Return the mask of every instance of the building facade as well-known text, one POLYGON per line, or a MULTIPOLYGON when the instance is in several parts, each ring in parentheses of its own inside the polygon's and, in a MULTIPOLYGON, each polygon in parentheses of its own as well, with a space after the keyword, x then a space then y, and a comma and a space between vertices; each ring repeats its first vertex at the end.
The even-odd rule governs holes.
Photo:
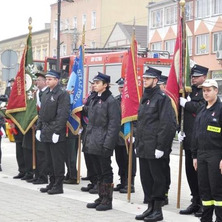
MULTIPOLYGON (((73 54, 74 50, 80 46, 82 40, 83 26, 85 24, 85 48, 103 48, 110 34, 117 22, 123 23, 127 25, 132 25, 135 17, 136 25, 147 25, 147 11, 146 6, 149 1, 145 0, 114 0, 110 1, 106 0, 75 0, 74 3, 63 1, 61 3, 60 35, 60 56, 64 56, 73 54)), ((50 56, 57 56, 57 22, 58 18, 57 13, 58 10, 57 3, 51 5, 51 28, 50 45, 51 47, 50 56)))
MULTIPOLYGON (((211 76, 215 78, 222 78, 222 32, 222 1, 218 0, 186 0, 185 11, 188 41, 190 58, 196 63, 209 67, 211 76), (221 52, 221 58, 219 57, 221 52)), ((169 52, 171 56, 173 56, 177 32, 177 23, 179 12, 179 1, 166 0, 156 3, 150 3, 147 8, 149 17, 148 21, 148 40, 149 48, 155 50, 165 50, 169 52)))

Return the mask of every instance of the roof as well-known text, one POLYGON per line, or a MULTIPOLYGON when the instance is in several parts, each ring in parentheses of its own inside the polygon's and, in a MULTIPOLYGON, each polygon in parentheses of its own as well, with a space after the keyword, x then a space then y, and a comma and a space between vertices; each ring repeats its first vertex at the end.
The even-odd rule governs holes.
MULTIPOLYGON (((135 28, 135 33, 136 39, 138 43, 139 46, 143 48, 147 47, 147 26, 136 25, 135 28)), ((129 42, 131 42, 131 38, 133 30, 133 25, 128 25, 120 23, 116 23, 109 37, 106 42, 104 48, 109 42, 109 40, 114 32, 117 28, 117 25, 119 28, 124 34, 127 40, 129 40, 129 42)))

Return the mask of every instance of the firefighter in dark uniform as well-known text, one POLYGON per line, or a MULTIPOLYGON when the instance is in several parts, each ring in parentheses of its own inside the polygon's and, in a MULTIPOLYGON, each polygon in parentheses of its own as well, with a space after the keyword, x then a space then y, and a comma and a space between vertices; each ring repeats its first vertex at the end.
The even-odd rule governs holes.
MULTIPOLYGON (((168 194, 170 187, 171 182, 171 178, 170 161, 170 156, 169 154, 169 158, 164 159, 166 160, 166 165, 165 167, 166 171, 165 176, 166 174, 166 181, 165 198, 165 202, 164 200, 163 205, 168 205, 169 203, 168 194)), ((166 85, 168 78, 167 76, 161 75, 160 79, 157 84, 158 84, 160 88, 164 93, 165 91, 166 85)), ((172 148, 171 150, 172 144, 170 144, 170 154, 172 150, 172 148)))
POLYGON ((136 147, 136 153, 139 158, 141 182, 147 192, 148 202, 148 209, 140 215, 135 216, 137 220, 152 221, 159 221, 163 219, 162 208, 162 203, 165 199, 165 187, 166 183, 165 166, 166 158, 169 158, 170 149, 169 145, 172 141, 175 135, 176 129, 176 118, 169 97, 165 95, 165 93, 161 91, 157 83, 161 75, 161 71, 150 67, 144 72, 143 79, 144 92, 140 104, 138 112, 138 116, 135 145, 136 147))
POLYGON ((222 126, 222 104, 220 100, 217 96, 218 92, 218 85, 216 81, 211 79, 207 79, 201 86, 203 89, 203 96, 206 102, 200 109, 196 118, 194 125, 193 136, 192 141, 192 147, 193 167, 197 170, 200 196, 202 201, 203 208, 203 212, 201 218, 201 222, 212 222, 213 211, 215 210, 216 218, 216 222, 222 222, 222 134, 221 130, 222 126))
MULTIPOLYGON (((98 194, 97 183, 97 176, 95 171, 93 167, 93 161, 91 157, 91 155, 86 152, 84 152, 84 146, 83 148, 85 162, 87 170, 87 175, 86 179, 87 179, 91 182, 85 187, 81 187, 81 191, 86 192, 88 192, 92 194, 98 194)), ((89 106, 90 102, 97 94, 94 90, 94 84, 93 80, 91 81, 89 81, 91 89, 88 95, 84 100, 84 105, 85 107, 89 106)), ((86 134, 86 129, 88 122, 88 115, 85 113, 83 113, 82 118, 82 125, 83 129, 81 137, 81 138, 83 142, 86 134)), ((85 178, 83 179, 82 177, 83 181, 85 178)))
POLYGON ((179 214, 184 214, 186 215, 195 213, 195 216, 201 216, 202 211, 200 198, 199 194, 197 174, 193 166, 191 151, 191 142, 192 138, 193 126, 199 107, 203 105, 204 101, 202 93, 202 89, 197 87, 205 81, 207 74, 208 68, 195 64, 192 68, 191 71, 192 88, 192 92, 188 95, 186 99, 181 97, 180 100, 180 105, 184 107, 184 134, 182 136, 180 131, 178 135, 178 139, 180 142, 183 141, 183 145, 185 152, 185 167, 188 184, 190 188, 192 198, 191 201, 192 203, 184 210, 180 210, 179 214))
MULTIPOLYGON (((116 184, 118 185, 114 188, 114 191, 118 191, 121 193, 127 193, 128 189, 127 185, 128 171, 128 158, 127 149, 125 143, 125 141, 123 137, 123 133, 121 131, 120 134, 118 142, 115 148, 115 155, 117 164, 119 168, 118 174, 120 177, 120 184, 116 184)), ((136 172, 136 157, 134 149, 133 148, 132 158, 133 156, 132 167, 132 176, 131 189, 131 193, 135 193, 134 180, 136 172)), ((114 98, 118 101, 120 107, 121 107, 121 103, 122 93, 124 84, 124 80, 125 79, 121 78, 120 79, 116 81, 120 94, 114 98)))
POLYGON ((111 157, 113 153, 114 148, 117 142, 120 129, 120 110, 119 106, 117 102, 112 95, 111 91, 109 90, 110 76, 101 73, 97 73, 99 74, 94 78, 94 90, 97 92, 96 97, 91 100, 89 105, 87 109, 89 121, 86 130, 86 134, 84 140, 83 151, 90 154, 93 161, 94 168, 98 178, 98 188, 99 198, 93 203, 88 203, 87 206, 89 208, 96 208, 96 210, 101 211, 112 209, 113 183, 113 173, 111 165, 111 157))
POLYGON ((42 142, 42 146, 45 148, 47 156, 47 160, 49 171, 49 175, 50 183, 46 187, 39 190, 42 192, 46 192, 49 194, 56 194, 63 193, 63 189, 64 169, 64 163, 65 159, 64 154, 64 147, 66 143, 66 124, 69 116, 70 108, 70 100, 68 92, 62 90, 59 84, 60 73, 53 70, 49 70, 46 75, 46 83, 48 87, 42 96, 41 103, 41 107, 37 124, 36 139, 42 142))

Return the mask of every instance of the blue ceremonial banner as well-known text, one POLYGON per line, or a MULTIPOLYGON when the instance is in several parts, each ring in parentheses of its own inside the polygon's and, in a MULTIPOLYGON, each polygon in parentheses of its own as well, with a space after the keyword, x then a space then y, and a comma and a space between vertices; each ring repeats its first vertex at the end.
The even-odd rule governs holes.
POLYGON ((68 121, 68 126, 72 132, 73 134, 77 135, 81 126, 81 114, 83 103, 83 83, 84 83, 83 79, 84 75, 83 56, 83 49, 81 45, 79 48, 79 59, 77 56, 75 59, 72 72, 69 79, 67 86, 67 90, 70 94, 70 115, 68 121))

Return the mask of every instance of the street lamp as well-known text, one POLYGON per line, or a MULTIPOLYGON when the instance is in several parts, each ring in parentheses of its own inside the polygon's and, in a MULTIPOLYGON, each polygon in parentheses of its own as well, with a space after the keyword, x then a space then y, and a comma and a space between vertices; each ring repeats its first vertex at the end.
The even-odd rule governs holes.
MULTIPOLYGON (((61 8, 61 0, 58 0, 58 8, 57 23, 58 21, 57 26, 57 57, 56 70, 59 71, 60 71, 60 66, 59 68, 60 60, 60 24, 61 8)), ((70 3, 74 2, 74 0, 63 0, 70 3)))

